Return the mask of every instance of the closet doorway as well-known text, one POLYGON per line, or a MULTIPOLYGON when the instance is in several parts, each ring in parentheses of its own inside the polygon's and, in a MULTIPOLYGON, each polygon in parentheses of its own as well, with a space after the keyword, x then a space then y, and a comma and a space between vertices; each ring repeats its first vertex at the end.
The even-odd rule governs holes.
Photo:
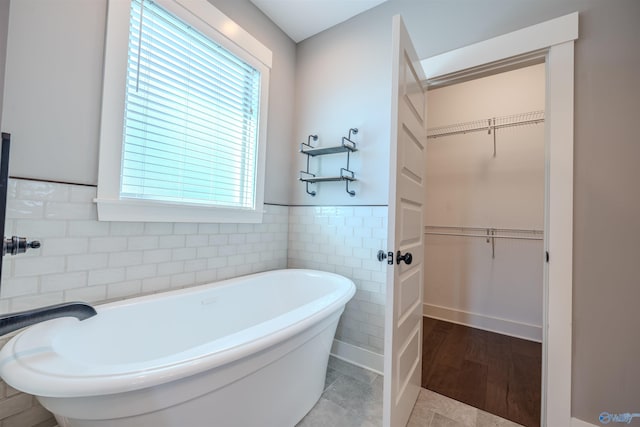
MULTIPOLYGON (((544 269, 541 410, 541 426, 571 425, 572 302, 573 216, 573 168, 574 54, 574 44, 578 37, 578 13, 574 12, 551 20, 420 60, 423 69, 426 75, 427 86, 459 82, 514 68, 519 64, 540 58, 544 61, 546 78, 545 137, 545 233, 544 237, 545 257, 544 269)), ((385 364, 394 352, 392 343, 385 341, 385 364)), ((388 401, 384 409, 388 411, 388 401)))
POLYGON ((425 224, 424 329, 422 386, 431 390, 526 426, 540 426, 544 265, 545 141, 545 64, 541 63, 430 90, 428 100, 428 126, 425 224))

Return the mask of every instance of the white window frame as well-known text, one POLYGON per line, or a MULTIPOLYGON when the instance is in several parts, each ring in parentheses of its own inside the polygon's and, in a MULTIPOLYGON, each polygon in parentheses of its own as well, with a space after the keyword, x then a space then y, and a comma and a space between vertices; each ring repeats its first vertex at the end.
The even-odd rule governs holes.
POLYGON ((269 78, 272 61, 272 52, 206 0, 153 0, 159 5, 210 38, 261 72, 261 82, 258 144, 257 151, 255 209, 243 209, 120 198, 120 179, 121 171, 127 62, 128 58, 129 28, 131 0, 109 0, 108 4, 100 136, 97 204, 99 221, 187 222, 260 223, 263 215, 269 78))

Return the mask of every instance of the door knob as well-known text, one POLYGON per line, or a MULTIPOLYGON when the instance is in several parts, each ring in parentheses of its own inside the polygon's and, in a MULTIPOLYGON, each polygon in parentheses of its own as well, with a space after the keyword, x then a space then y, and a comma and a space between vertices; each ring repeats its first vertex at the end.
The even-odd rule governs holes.
POLYGON ((412 253, 408 252, 403 255, 402 256, 401 251, 398 250, 396 256, 396 261, 398 265, 402 261, 406 262, 405 263, 405 264, 410 265, 412 262, 412 253))

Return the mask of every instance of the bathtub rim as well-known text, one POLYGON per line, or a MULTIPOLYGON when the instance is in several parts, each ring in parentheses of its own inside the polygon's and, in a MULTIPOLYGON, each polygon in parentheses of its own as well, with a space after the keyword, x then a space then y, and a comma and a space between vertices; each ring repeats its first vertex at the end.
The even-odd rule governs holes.
MULTIPOLYGON (((252 341, 240 342, 229 348, 191 358, 178 360, 148 369, 112 373, 105 375, 66 375, 62 373, 44 371, 34 366, 33 362, 16 356, 16 352, 22 352, 31 348, 23 348, 21 341, 24 336, 33 340, 40 335, 48 335, 41 345, 48 345, 50 351, 55 331, 66 326, 70 322, 78 322, 78 319, 57 319, 28 328, 11 339, 0 351, 0 372, 3 379, 14 388, 33 395, 54 398, 96 396, 138 390, 167 383, 225 365, 266 349, 302 332, 342 309, 355 293, 355 286, 352 280, 334 273, 305 269, 281 269, 247 275, 206 284, 102 304, 96 307, 98 314, 102 311, 124 306, 129 306, 144 301, 149 301, 226 286, 233 286, 235 282, 250 279, 259 279, 263 276, 276 275, 277 273, 326 275, 345 283, 345 289, 335 300, 321 309, 258 337, 252 341)), ((243 331, 253 330, 260 325, 255 325, 243 331)), ((281 315, 264 323, 274 322, 281 315)), ((311 305, 315 300, 302 306, 311 305)))

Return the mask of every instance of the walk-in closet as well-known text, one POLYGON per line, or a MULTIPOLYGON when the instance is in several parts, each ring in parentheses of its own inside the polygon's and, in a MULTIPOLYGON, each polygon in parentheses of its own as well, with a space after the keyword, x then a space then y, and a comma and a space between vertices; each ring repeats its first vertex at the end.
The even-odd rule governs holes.
POLYGON ((540 426, 540 408, 543 304, 545 165, 545 65, 538 64, 458 83, 431 88, 428 95, 428 119, 425 228, 423 387, 527 426, 540 426))

